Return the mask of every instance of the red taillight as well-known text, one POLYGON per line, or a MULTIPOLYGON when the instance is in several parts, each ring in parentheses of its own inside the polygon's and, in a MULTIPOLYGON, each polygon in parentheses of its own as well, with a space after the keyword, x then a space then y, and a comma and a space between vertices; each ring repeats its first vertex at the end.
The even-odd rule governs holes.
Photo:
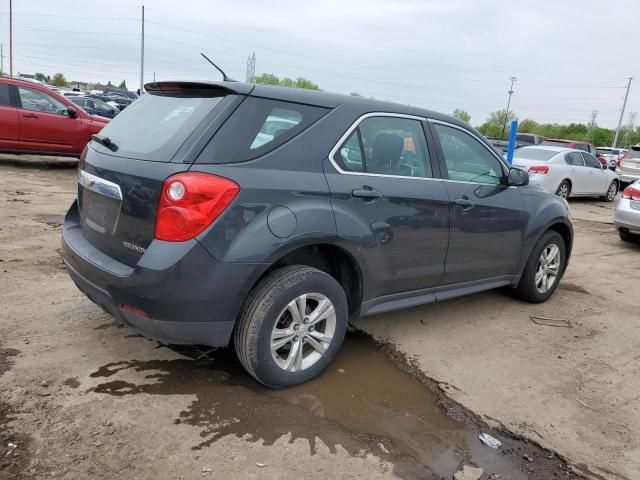
POLYGON ((200 233, 223 213, 239 192, 240 188, 236 183, 230 180, 206 173, 193 172, 176 174, 166 179, 163 185, 157 214, 155 230, 155 239, 176 242, 189 240, 200 233))
POLYGON ((633 185, 629 185, 629 186, 625 188, 622 194, 622 199, 640 200, 640 188, 637 187, 633 185))
POLYGON ((541 165, 537 166, 534 166, 530 167, 528 171, 529 171, 530 174, 538 173, 543 174, 547 174, 549 171, 549 166, 545 165, 541 165))

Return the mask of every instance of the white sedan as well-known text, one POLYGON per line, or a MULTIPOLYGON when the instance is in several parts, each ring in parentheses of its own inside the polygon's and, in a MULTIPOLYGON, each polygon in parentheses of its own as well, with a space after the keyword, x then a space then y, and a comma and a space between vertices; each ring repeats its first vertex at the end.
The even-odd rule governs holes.
POLYGON ((607 201, 613 201, 618 191, 620 183, 615 173, 602 165, 596 157, 585 151, 560 147, 546 146, 531 146, 518 149, 514 152, 513 166, 528 170, 530 177, 530 183, 539 185, 550 192, 565 198, 577 196, 597 196, 607 201))

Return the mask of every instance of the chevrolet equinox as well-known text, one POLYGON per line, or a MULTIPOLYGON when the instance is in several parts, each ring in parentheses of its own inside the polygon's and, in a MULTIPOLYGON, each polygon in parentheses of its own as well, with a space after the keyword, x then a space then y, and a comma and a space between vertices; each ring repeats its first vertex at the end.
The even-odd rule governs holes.
POLYGON ((272 389, 303 383, 322 373, 341 347, 349 319, 433 302, 510 285, 516 296, 530 302, 544 302, 555 292, 571 253, 573 232, 566 201, 529 184, 527 172, 510 167, 479 133, 456 119, 427 110, 368 99, 295 89, 231 82, 156 82, 146 85, 147 92, 96 135, 81 156, 78 171, 78 196, 65 217, 62 242, 65 262, 72 280, 91 300, 125 324, 148 337, 166 343, 224 346, 232 342, 243 366, 255 378, 272 389))

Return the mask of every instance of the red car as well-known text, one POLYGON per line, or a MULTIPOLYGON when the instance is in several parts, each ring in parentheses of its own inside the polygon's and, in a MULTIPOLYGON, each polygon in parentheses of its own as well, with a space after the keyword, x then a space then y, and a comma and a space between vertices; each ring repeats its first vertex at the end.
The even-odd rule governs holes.
POLYGON ((7 77, 0 77, 0 153, 28 153, 44 155, 69 156, 79 156, 93 134, 98 133, 110 120, 106 118, 90 115, 69 100, 44 86, 7 77))

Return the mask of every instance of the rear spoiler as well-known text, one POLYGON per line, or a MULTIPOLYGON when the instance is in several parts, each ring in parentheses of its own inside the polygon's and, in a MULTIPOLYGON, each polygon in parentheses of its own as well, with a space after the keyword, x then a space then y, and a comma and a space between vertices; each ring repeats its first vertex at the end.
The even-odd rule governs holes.
POLYGON ((152 93, 195 93, 199 92, 205 94, 235 94, 248 95, 253 89, 255 85, 241 82, 206 82, 184 81, 163 81, 161 82, 151 82, 144 85, 146 91, 152 93))

